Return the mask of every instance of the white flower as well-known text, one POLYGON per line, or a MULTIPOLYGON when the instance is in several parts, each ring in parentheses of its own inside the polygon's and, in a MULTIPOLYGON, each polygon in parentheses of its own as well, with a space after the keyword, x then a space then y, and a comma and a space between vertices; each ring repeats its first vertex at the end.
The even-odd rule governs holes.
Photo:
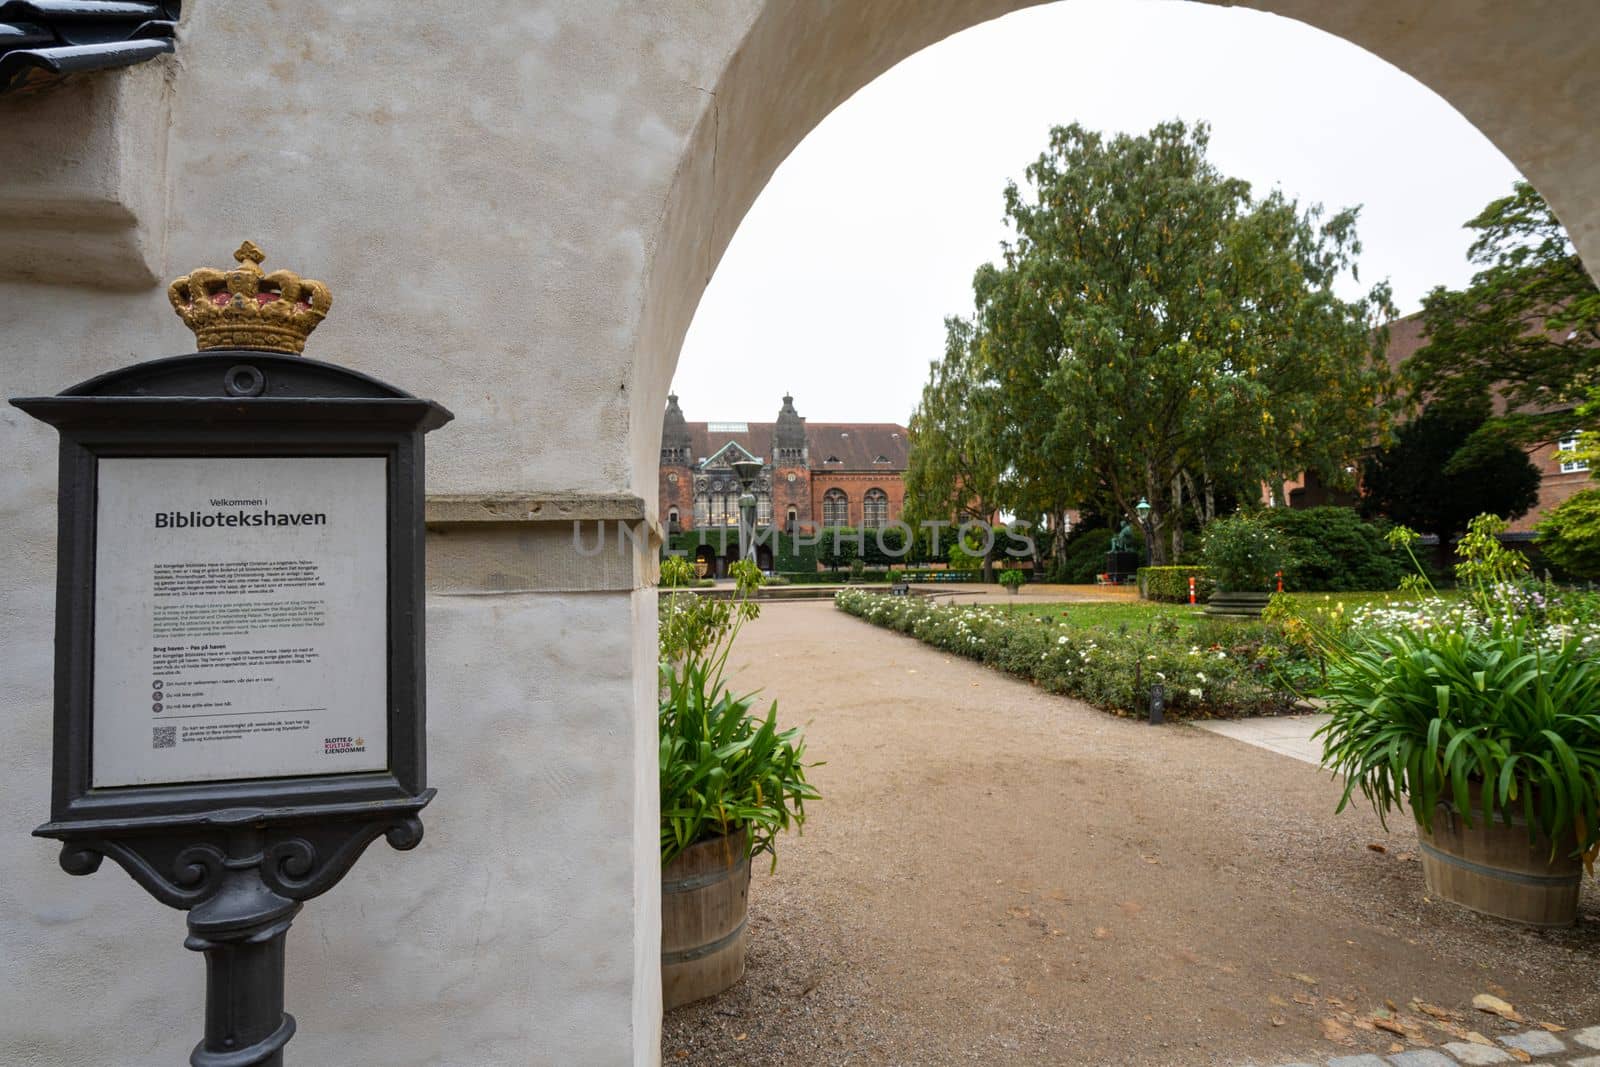
POLYGON ((1063 635, 1058 638, 1058 645, 1067 645, 1069 638, 1065 635, 1063 635))
POLYGON ((1201 699, 1203 695, 1202 690, 1197 688, 1189 688, 1188 693, 1192 698, 1201 699))
POLYGON ((1203 684, 1207 684, 1207 679, 1205 675, 1200 672, 1196 672, 1196 679, 1203 684))

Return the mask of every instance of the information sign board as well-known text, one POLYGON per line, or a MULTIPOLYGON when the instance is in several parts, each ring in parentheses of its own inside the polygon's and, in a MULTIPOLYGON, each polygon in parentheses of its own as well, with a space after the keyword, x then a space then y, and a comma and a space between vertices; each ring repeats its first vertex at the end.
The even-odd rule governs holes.
POLYGON ((98 460, 95 543, 92 783, 95 788, 385 770, 387 766, 387 460, 383 457, 103 457, 98 460))

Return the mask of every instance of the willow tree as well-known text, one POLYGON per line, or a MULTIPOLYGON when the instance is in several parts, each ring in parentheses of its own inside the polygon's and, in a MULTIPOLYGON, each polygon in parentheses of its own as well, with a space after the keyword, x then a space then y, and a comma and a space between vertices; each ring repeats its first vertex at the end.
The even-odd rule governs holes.
POLYGON ((977 363, 973 356, 974 328, 971 322, 947 317, 945 358, 932 362, 921 400, 908 425, 910 451, 906 475, 904 512, 909 522, 988 520, 996 510, 1002 460, 994 445, 994 389, 976 376, 977 363))
POLYGON ((1076 125, 1053 129, 1048 149, 1026 170, 1027 189, 1010 183, 1004 198, 1014 239, 1003 245, 1001 263, 981 268, 975 278, 977 375, 996 389, 995 408, 1007 417, 997 441, 1008 473, 1002 506, 1065 497, 1137 523, 1136 504, 1148 500, 1151 553, 1158 564, 1179 550, 1184 517, 1210 520, 1218 487, 1280 486, 1302 471, 1313 470, 1335 485, 1349 481, 1344 466, 1381 431, 1389 396, 1382 325, 1394 314, 1385 284, 1351 300, 1335 291, 1359 253, 1353 208, 1325 218, 1319 206, 1304 210, 1278 192, 1254 199, 1248 183, 1221 175, 1207 160, 1208 128, 1170 121, 1143 135, 1109 137, 1076 125))

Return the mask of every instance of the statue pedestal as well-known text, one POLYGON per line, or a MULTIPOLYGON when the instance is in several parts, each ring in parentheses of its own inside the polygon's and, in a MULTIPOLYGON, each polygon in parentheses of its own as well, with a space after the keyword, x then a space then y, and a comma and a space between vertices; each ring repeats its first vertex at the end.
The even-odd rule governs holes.
POLYGON ((1136 577, 1136 573, 1139 563, 1139 553, 1128 551, 1109 551, 1107 555, 1106 573, 1114 581, 1118 582, 1131 581, 1136 577))

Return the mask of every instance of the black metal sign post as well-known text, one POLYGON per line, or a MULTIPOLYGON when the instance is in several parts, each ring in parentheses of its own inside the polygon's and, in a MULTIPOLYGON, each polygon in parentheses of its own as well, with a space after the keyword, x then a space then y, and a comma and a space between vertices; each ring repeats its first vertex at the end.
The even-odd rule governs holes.
MULTIPOLYGON (((422 840, 420 812, 435 794, 426 784, 423 619, 423 436, 452 418, 443 407, 342 367, 257 349, 220 349, 130 366, 50 396, 12 402, 61 432, 52 817, 34 833, 62 841, 60 864, 69 874, 89 875, 109 856, 160 902, 189 912, 186 947, 204 953, 208 968, 204 1036, 190 1058, 195 1067, 279 1066, 296 1023, 284 1012, 285 934, 304 901, 331 889, 378 836, 404 851, 422 840)), ((227 293, 234 276, 261 278, 243 258, 240 269, 212 286, 216 306, 251 315, 280 293, 227 293)), ((296 312, 310 306, 285 282, 281 296, 296 312)))

